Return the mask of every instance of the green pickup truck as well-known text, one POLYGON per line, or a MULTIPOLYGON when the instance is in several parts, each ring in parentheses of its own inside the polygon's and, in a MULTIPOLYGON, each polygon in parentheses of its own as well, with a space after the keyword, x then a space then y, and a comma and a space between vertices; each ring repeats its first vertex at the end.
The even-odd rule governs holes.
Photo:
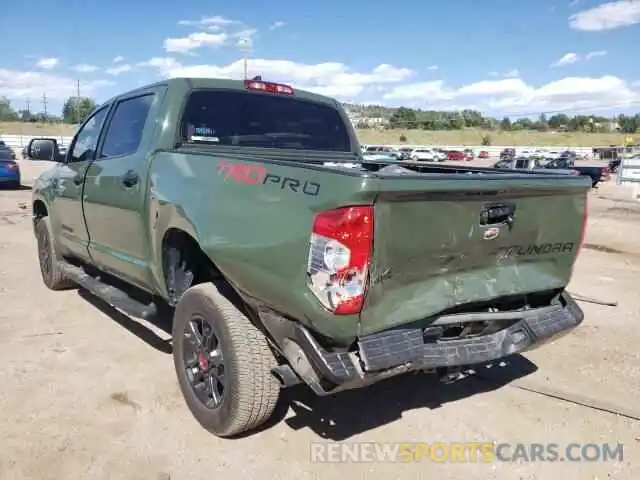
MULTIPOLYGON (((363 159, 355 132, 340 104, 332 99, 262 80, 171 79, 120 95, 99 106, 80 127, 61 160, 36 180, 33 190, 33 221, 43 282, 53 291, 79 286, 131 316, 149 320, 165 311, 173 315, 172 348, 178 381, 188 407, 202 425, 218 436, 233 436, 263 424, 273 412, 281 388, 304 382, 319 396, 359 387, 408 371, 451 372, 528 350, 571 330, 583 321, 583 313, 565 290, 585 232, 589 180, 579 176, 363 159)), ((43 140, 31 157, 56 148, 43 140)))

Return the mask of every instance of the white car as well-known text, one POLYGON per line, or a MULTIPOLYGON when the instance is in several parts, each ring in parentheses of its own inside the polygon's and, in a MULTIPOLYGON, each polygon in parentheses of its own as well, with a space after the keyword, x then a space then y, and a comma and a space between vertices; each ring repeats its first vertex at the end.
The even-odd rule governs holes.
POLYGON ((411 160, 418 161, 444 161, 444 155, 442 155, 438 152, 433 149, 425 148, 418 148, 410 151, 410 156, 411 160))

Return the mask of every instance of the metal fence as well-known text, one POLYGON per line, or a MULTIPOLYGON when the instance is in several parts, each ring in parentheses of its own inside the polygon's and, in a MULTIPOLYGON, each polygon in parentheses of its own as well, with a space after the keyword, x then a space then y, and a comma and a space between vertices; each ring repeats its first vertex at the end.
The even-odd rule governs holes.
POLYGON ((26 146, 32 138, 41 138, 43 137, 56 139, 59 144, 63 146, 68 146, 72 139, 72 137, 65 136, 45 135, 22 135, 4 134, 0 134, 0 140, 4 141, 6 145, 11 147, 20 149, 26 146))

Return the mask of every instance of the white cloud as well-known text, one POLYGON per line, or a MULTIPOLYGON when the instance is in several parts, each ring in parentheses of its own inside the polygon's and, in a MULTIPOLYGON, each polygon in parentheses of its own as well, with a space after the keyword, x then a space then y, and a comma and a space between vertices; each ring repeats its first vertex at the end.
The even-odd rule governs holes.
POLYGON ((608 54, 609 53, 605 50, 600 50, 596 51, 588 52, 586 56, 586 60, 589 60, 595 57, 604 56, 608 54))
POLYGON ((619 0, 608 2, 572 15, 569 18, 569 24, 571 28, 584 31, 595 31, 610 30, 640 23, 640 2, 636 0, 619 0))
POLYGON ((179 25, 190 26, 202 26, 210 28, 219 27, 226 27, 237 24, 242 23, 235 20, 228 19, 224 17, 220 16, 212 16, 210 17, 203 17, 199 20, 184 20, 178 21, 179 25))
POLYGON ((578 5, 581 1, 582 0, 571 0, 569 3, 569 7, 573 7, 578 5))
POLYGON ((550 65, 550 67, 558 67, 575 63, 579 60, 579 55, 576 53, 571 52, 573 53, 568 53, 566 54, 558 60, 550 65))
POLYGON ((202 32, 192 33, 186 37, 178 38, 168 38, 164 40, 164 50, 170 53, 188 53, 195 49, 204 46, 217 47, 225 43, 229 37, 226 33, 213 34, 202 32))
POLYGON ((619 109, 640 103, 640 89, 615 76, 609 75, 595 78, 587 77, 567 77, 537 87, 526 83, 520 78, 481 81, 456 88, 446 85, 443 80, 394 86, 383 95, 383 99, 387 105, 391 102, 400 104, 420 106, 424 108, 444 109, 454 103, 460 108, 476 108, 482 110, 498 111, 511 114, 568 111, 579 109, 619 109))
POLYGON ((285 26, 287 24, 283 21, 277 21, 270 25, 270 30, 274 30, 285 26))
MULTIPOLYGON (((366 88, 403 82, 412 76, 414 72, 406 68, 399 68, 386 64, 382 64, 367 72, 356 72, 340 62, 329 62, 317 64, 304 64, 286 60, 250 59, 249 64, 249 74, 254 75, 262 75, 265 80, 289 83, 296 87, 339 98, 354 97, 364 92, 366 88)), ((243 61, 240 60, 225 66, 210 65, 206 64, 198 65, 183 65, 171 57, 155 57, 140 65, 158 68, 164 77, 174 77, 243 78, 244 70, 243 61)))
MULTIPOLYGON (((70 77, 54 75, 48 73, 0 69, 0 97, 5 96, 10 99, 33 98, 41 97, 44 92, 50 100, 65 100, 76 92, 76 80, 70 77)), ((86 81, 81 83, 82 91, 82 95, 93 95, 99 88, 113 85, 113 82, 105 80, 94 80, 92 81, 86 81)))
POLYGON ((154 57, 146 61, 138 63, 137 66, 142 67, 151 67, 159 69, 161 73, 167 72, 173 69, 180 68, 181 66, 176 60, 170 57, 154 57))
POLYGON ((438 70, 438 65, 431 65, 427 67, 427 69, 433 71, 438 70))
POLYGON ((112 62, 115 63, 119 63, 125 60, 123 56, 117 56, 113 58, 112 62))
POLYGON ((132 69, 132 66, 128 64, 121 64, 119 65, 105 70, 105 72, 111 75, 116 76, 129 71, 132 69))
POLYGON ((86 64, 82 63, 84 64, 79 64, 72 67, 71 69, 78 72, 84 73, 88 73, 95 72, 99 70, 99 67, 90 64, 86 64))
POLYGON ((40 68, 48 70, 50 70, 58 66, 60 62, 58 58, 49 57, 51 58, 41 58, 38 60, 36 65, 40 68))

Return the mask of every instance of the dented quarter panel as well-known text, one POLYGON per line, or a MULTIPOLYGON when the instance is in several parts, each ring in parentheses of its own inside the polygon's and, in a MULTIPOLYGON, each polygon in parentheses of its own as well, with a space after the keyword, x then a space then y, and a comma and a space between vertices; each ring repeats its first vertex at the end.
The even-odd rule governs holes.
POLYGON ((164 233, 170 228, 179 228, 192 235, 228 280, 240 290, 310 327, 337 342, 347 342, 357 334, 359 318, 355 316, 335 317, 324 309, 306 286, 306 272, 310 233, 315 212, 351 204, 370 204, 374 201, 376 189, 375 179, 358 176, 338 174, 296 166, 260 162, 246 157, 183 152, 179 153, 159 153, 154 157, 151 170, 155 198, 150 218, 156 217, 154 243, 156 277, 161 285, 161 244, 164 233), (317 196, 306 195, 275 184, 243 184, 226 177, 221 167, 230 163, 267 168, 268 174, 299 179, 303 182, 314 182, 321 185, 317 196))

